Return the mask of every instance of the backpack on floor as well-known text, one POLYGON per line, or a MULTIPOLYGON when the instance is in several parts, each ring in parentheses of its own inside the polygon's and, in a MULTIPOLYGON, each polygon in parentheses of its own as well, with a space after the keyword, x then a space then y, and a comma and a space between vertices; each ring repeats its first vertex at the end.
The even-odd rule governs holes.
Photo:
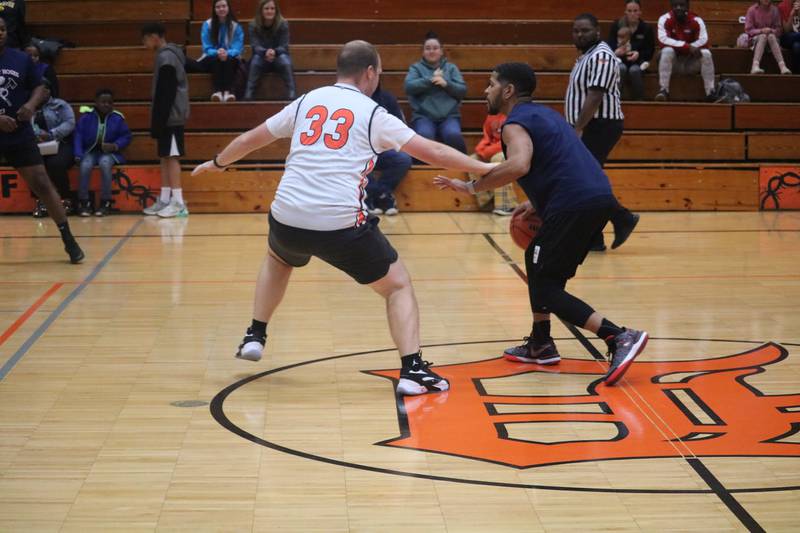
POLYGON ((715 103, 727 103, 750 102, 750 97, 744 90, 741 84, 735 80, 730 78, 726 78, 719 81, 715 89, 715 103))

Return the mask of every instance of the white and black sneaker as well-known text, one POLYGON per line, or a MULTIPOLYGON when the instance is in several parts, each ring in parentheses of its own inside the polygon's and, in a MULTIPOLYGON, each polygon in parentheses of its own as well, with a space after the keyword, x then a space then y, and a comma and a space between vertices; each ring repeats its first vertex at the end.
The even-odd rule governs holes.
POLYGON ((401 370, 400 377, 396 390, 398 395, 418 395, 430 392, 441 392, 449 389, 449 382, 431 370, 430 367, 433 363, 426 361, 420 361, 411 367, 401 370))
POLYGON ((239 346, 238 350, 236 354, 236 358, 257 362, 262 358, 262 356, 266 341, 266 335, 262 336, 252 332, 252 328, 248 328, 242 342, 239 346))

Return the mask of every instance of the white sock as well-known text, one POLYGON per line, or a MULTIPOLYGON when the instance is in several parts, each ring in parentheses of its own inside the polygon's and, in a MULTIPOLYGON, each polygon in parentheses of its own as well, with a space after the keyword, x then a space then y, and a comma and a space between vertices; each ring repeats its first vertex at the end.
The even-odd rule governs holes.
POLYGON ((176 189, 172 189, 172 196, 176 203, 180 204, 184 204, 184 202, 182 194, 182 189, 180 188, 174 188, 176 189))
POLYGON ((161 190, 160 194, 160 198, 159 200, 163 203, 169 203, 170 199, 171 192, 171 188, 169 187, 162 187, 161 190))

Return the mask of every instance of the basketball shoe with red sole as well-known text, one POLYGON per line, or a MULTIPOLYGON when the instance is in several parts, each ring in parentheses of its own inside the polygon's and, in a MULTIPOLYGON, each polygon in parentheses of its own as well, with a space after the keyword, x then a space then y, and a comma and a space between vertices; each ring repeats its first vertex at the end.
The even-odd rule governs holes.
POLYGON ((621 379, 635 359, 644 349, 648 341, 649 337, 647 332, 629 329, 625 330, 614 338, 615 348, 612 355, 610 369, 602 381, 609 386, 613 385, 621 379))

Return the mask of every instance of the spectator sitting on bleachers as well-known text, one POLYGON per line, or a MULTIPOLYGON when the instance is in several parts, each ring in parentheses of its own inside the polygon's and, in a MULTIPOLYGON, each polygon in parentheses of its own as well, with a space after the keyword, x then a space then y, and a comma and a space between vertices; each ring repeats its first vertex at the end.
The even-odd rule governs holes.
POLYGON ((466 149, 461 130, 460 104, 466 93, 466 84, 457 66, 446 59, 440 39, 434 32, 428 32, 423 45, 423 56, 421 60, 411 65, 404 82, 404 88, 413 112, 411 122, 411 126, 417 134, 429 139, 438 140, 464 153, 466 149))
MULTIPOLYGON (((75 128, 75 116, 71 107, 66 101, 49 95, 49 83, 46 79, 42 81, 48 98, 37 111, 33 120, 33 129, 39 143, 57 142, 57 151, 43 156, 44 163, 48 176, 55 186, 62 200, 66 213, 70 214, 72 210, 72 194, 69 183, 68 170, 73 164, 73 156, 72 135, 75 128)), ((42 201, 38 200, 32 216, 37 217, 47 217, 47 211, 42 201)))
MULTIPOLYGON (((394 150, 388 150, 379 154, 373 170, 368 176, 366 204, 369 212, 377 215, 385 213, 390 216, 396 215, 398 211, 394 191, 405 176, 412 165, 412 157, 405 152, 394 150), (381 171, 381 179, 376 179, 374 171, 381 171)), ((394 95, 382 89, 379 83, 371 98, 382 107, 405 123, 405 117, 394 95)))
POLYGON ((780 45, 790 50, 791 57, 792 72, 795 74, 800 74, 800 0, 783 0, 779 7, 781 13, 783 26, 783 32, 780 39, 780 45))
POLYGON ((771 0, 759 0, 750 7, 746 14, 745 31, 750 38, 750 42, 754 45, 754 52, 751 70, 751 74, 763 74, 764 70, 760 66, 760 61, 763 56, 766 44, 769 44, 770 49, 779 66, 781 74, 791 74, 784 61, 778 40, 781 30, 781 16, 778 8, 772 5, 771 0))
MULTIPOLYGON (((501 137, 502 128, 507 116, 501 114, 491 114, 486 117, 483 126, 483 136, 475 148, 475 152, 469 156, 483 162, 499 163, 506 161, 502 150, 501 137)), ((493 213, 502 216, 507 216, 512 214, 516 206, 516 195, 511 182, 493 190, 482 191, 476 194, 477 201, 482 208, 494 203, 493 213)), ((478 180, 481 176, 470 174, 470 179, 478 180)))
POLYGON ((701 73, 707 101, 714 101, 715 76, 713 59, 709 46, 709 39, 705 23, 701 18, 689 10, 689 0, 670 0, 671 10, 658 19, 658 41, 662 48, 659 63, 659 75, 660 89, 655 98, 658 102, 668 100, 670 81, 673 71, 684 74, 694 74, 701 73))
POLYGON ((92 207, 89 195, 89 185, 92 169, 97 165, 101 172, 101 199, 94 213, 97 217, 110 214, 112 201, 112 170, 114 165, 125 163, 121 152, 132 140, 131 133, 122 113, 114 110, 113 92, 109 89, 99 89, 95 97, 95 106, 82 115, 78 122, 74 139, 74 154, 80 170, 78 198, 79 197, 78 214, 85 217, 91 215, 92 207))
POLYGON ((213 93, 211 97, 211 101, 222 101, 227 102, 237 100, 233 90, 238 62, 244 47, 244 32, 227 0, 212 0, 212 16, 203 23, 201 31, 203 54, 197 62, 188 62, 188 70, 193 71, 197 70, 212 74, 213 93))
POLYGON ((7 39, 6 46, 10 48, 22 48, 28 43, 30 39, 25 20, 26 9, 24 0, 9 0, 0 2, 0 18, 4 19, 6 23, 7 33, 7 39))
POLYGON ((613 23, 610 29, 608 40, 608 44, 621 61, 620 69, 621 83, 624 84, 626 80, 630 81, 631 87, 631 95, 634 100, 642 100, 644 93, 643 71, 646 71, 654 54, 655 48, 655 39, 652 27, 641 19, 641 10, 639 0, 631 0, 626 3, 625 15, 613 23), (621 46, 619 40, 619 33, 626 30, 629 34, 628 46, 621 46))
POLYGON ((41 60, 41 52, 38 46, 31 42, 25 47, 25 51, 32 59, 36 69, 36 73, 43 79, 47 79, 50 84, 51 97, 59 98, 59 86, 56 73, 52 65, 46 62, 41 60))
POLYGON ((283 80, 287 90, 287 98, 291 100, 296 98, 292 64, 289 52, 289 24, 282 16, 275 0, 260 0, 254 20, 249 24, 249 31, 252 50, 252 56, 250 60, 248 80, 244 100, 252 100, 262 74, 273 71, 279 74, 283 80))

